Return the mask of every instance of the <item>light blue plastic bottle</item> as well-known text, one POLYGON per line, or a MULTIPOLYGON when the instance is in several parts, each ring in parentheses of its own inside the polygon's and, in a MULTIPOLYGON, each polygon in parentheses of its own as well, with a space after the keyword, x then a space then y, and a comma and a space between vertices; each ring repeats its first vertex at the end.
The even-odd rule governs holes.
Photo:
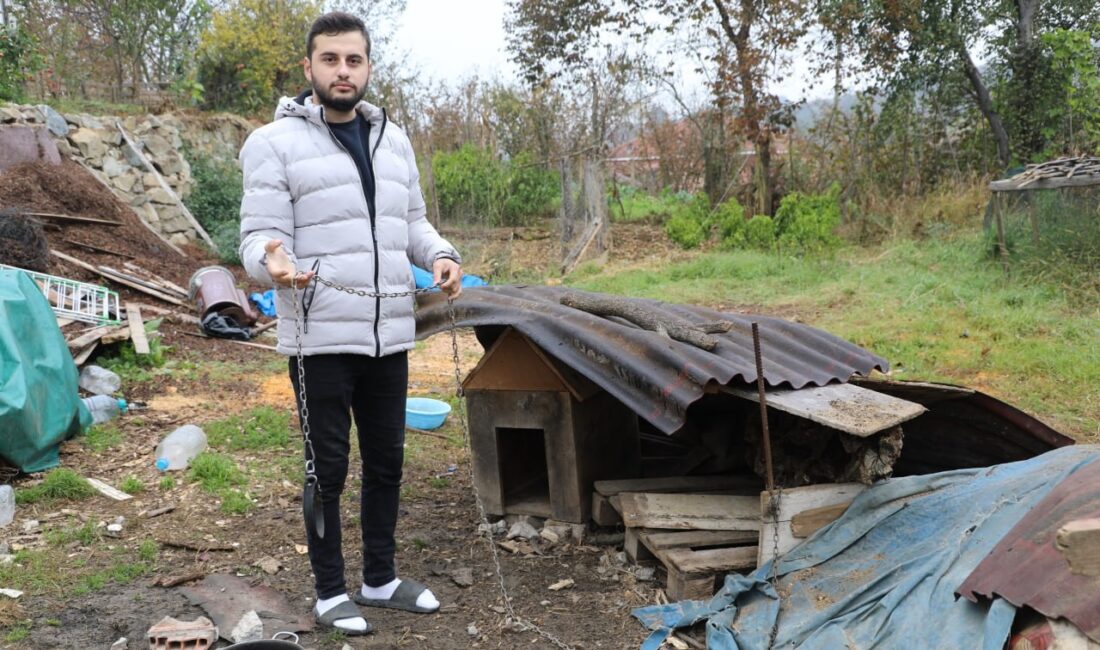
POLYGON ((194 425, 184 425, 173 431, 158 444, 155 455, 156 459, 155 467, 162 472, 186 469, 191 461, 207 448, 207 438, 202 429, 194 425))
POLYGON ((83 402, 92 415, 94 424, 99 424, 110 420, 127 410, 127 403, 125 399, 117 398, 107 395, 94 395, 87 398, 81 398, 83 402))

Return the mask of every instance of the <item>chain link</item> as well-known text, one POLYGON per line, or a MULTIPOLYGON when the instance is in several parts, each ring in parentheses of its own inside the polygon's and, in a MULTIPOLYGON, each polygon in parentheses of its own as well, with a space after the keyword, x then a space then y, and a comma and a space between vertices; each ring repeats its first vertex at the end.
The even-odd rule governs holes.
MULTIPOLYGON (((772 560, 769 575, 769 580, 776 592, 778 600, 781 604, 782 600, 779 591, 779 584, 778 569, 780 541, 779 520, 782 495, 782 486, 777 483, 769 492, 769 511, 772 517, 772 537, 773 547, 772 560)), ((776 616, 769 635, 768 649, 773 648, 776 640, 779 628, 779 610, 777 609, 776 616)))
MULTIPOLYGON (((499 588, 508 617, 523 630, 531 630, 562 650, 575 650, 574 648, 532 622, 520 616, 515 610, 505 582, 498 549, 492 536, 492 532, 474 474, 472 451, 470 446, 468 417, 464 408, 461 419, 464 447, 469 455, 471 484, 480 522, 492 559, 499 588)), ((297 283, 292 283, 295 312, 295 339, 301 407, 300 418, 304 440, 309 450, 309 459, 306 463, 307 476, 313 473, 313 450, 308 422, 302 340, 302 316, 297 283)), ((313 279, 323 285, 342 292, 368 298, 399 298, 429 292, 438 288, 439 284, 402 292, 374 292, 345 287, 316 275, 313 279)), ((454 370, 456 396, 460 398, 464 396, 461 380, 461 371, 457 335, 457 320, 453 298, 447 297, 447 304, 454 370)))

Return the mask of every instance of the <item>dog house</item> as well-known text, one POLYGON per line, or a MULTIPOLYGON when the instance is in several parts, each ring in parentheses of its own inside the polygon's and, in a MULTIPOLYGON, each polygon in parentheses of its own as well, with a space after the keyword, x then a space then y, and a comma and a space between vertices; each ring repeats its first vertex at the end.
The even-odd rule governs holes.
POLYGON ((476 485, 487 513, 496 515, 515 514, 530 515, 577 523, 586 523, 590 514, 593 481, 637 476, 639 465, 638 421, 635 413, 582 375, 551 357, 516 330, 509 327, 497 338, 464 382, 476 485))

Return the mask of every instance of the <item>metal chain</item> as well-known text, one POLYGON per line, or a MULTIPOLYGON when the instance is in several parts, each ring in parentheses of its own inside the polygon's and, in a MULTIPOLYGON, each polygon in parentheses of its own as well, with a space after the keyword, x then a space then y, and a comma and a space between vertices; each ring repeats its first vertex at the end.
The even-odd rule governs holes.
MULTIPOLYGON (((575 650, 574 648, 520 615, 514 609, 512 599, 506 587, 499 555, 474 475, 472 452, 470 445, 468 418, 463 408, 462 427, 464 448, 469 453, 471 482, 481 526, 491 553, 499 589, 509 618, 523 629, 532 631, 562 650, 575 650)), ((313 450, 308 422, 302 340, 302 316, 297 284, 292 283, 295 312, 295 339, 301 407, 300 417, 303 436, 310 453, 310 459, 306 464, 307 475, 313 473, 313 450)), ((438 283, 432 286, 403 292, 373 292, 345 287, 316 275, 313 279, 326 286, 339 291, 363 297, 384 298, 399 298, 429 292, 439 287, 438 283)), ((457 321, 453 298, 448 297, 447 303, 454 369, 456 397, 463 397, 460 362, 457 338, 457 321)))
MULTIPOLYGON (((776 592, 778 602, 782 602, 779 590, 779 583, 778 570, 780 538, 779 527, 779 520, 782 495, 782 486, 777 482, 769 494, 769 511, 772 517, 772 532, 773 552, 769 580, 776 592)), ((773 648, 776 640, 779 628, 779 610, 777 609, 776 616, 770 631, 768 646, 769 649, 773 648)))

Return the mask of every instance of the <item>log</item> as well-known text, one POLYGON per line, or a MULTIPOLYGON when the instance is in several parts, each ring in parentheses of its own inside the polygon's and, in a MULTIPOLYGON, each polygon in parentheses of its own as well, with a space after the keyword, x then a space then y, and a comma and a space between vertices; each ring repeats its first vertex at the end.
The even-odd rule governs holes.
POLYGON ((678 341, 687 343, 708 351, 715 349, 718 344, 718 339, 707 334, 701 329, 686 320, 669 316, 658 316, 648 311, 635 302, 608 296, 597 297, 573 293, 568 293, 560 298, 560 304, 599 316, 612 316, 622 318, 646 330, 653 331, 678 341))

